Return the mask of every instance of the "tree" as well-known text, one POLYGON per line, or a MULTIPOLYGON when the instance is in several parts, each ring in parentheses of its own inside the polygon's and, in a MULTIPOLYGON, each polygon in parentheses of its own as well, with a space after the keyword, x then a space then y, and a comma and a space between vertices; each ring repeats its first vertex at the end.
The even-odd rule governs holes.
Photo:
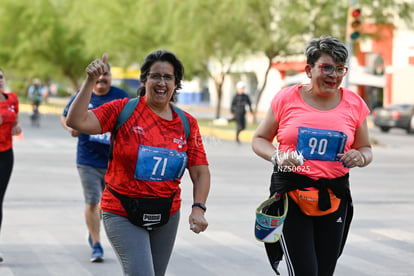
POLYGON ((249 21, 255 31, 254 32, 256 44, 255 50, 264 54, 267 59, 267 68, 262 86, 258 89, 258 93, 255 102, 253 114, 254 121, 256 121, 256 116, 260 99, 268 81, 268 76, 273 62, 288 56, 299 53, 310 29, 310 24, 299 15, 304 13, 304 6, 299 4, 297 0, 285 1, 274 5, 275 1, 269 0, 253 0, 249 2, 249 6, 252 11, 249 21))
POLYGON ((181 37, 181 41, 176 41, 175 48, 184 58, 186 64, 190 64, 191 71, 201 74, 209 76, 214 82, 217 94, 216 118, 220 117, 223 89, 223 84, 225 77, 231 70, 234 64, 248 53, 253 42, 253 38, 250 31, 249 25, 246 19, 248 10, 243 1, 234 0, 220 1, 222 0, 199 1, 186 0, 185 5, 181 5, 179 11, 181 22, 181 28, 177 30, 176 35, 181 37))
POLYGON ((86 37, 93 37, 94 40, 99 42, 94 45, 91 43, 87 43, 88 52, 93 53, 99 53, 108 52, 110 62, 115 62, 119 65, 123 66, 127 66, 141 62, 143 58, 150 52, 156 49, 171 49, 172 40, 176 39, 169 34, 179 23, 172 20, 174 16, 174 6, 181 1, 174 0, 170 1, 162 0, 157 1, 143 0, 128 0, 112 1, 90 0, 83 4, 84 11, 80 14, 81 18, 85 18, 86 23, 89 27, 83 32, 86 37), (88 14, 90 10, 95 10, 94 15, 92 18, 88 14))
POLYGON ((32 1, 21 3, 19 1, 5 0, 3 12, 0 24, 1 27, 0 32, 1 41, 4 52, 0 55, 1 61, 14 70, 30 77, 37 76, 45 77, 58 74, 68 79, 74 90, 79 88, 79 78, 85 74, 83 69, 92 58, 84 52, 85 44, 81 29, 72 28, 73 13, 75 7, 73 3, 69 1, 61 2, 44 0, 32 1))

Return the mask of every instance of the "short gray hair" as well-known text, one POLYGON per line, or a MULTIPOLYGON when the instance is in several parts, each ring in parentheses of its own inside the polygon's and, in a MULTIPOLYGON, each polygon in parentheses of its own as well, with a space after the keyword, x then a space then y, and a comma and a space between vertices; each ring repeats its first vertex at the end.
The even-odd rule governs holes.
POLYGON ((313 67, 318 59, 324 54, 327 54, 332 57, 337 64, 344 65, 346 64, 348 57, 348 51, 346 47, 342 42, 337 39, 333 37, 327 36, 322 36, 319 38, 315 38, 310 41, 306 48, 305 53, 307 59, 307 63, 313 67))

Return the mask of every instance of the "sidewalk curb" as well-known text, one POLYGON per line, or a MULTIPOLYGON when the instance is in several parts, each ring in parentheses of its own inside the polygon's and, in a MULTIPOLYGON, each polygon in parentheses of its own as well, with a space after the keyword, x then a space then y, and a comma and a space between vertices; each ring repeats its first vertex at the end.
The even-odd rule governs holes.
MULTIPOLYGON (((234 130, 224 130, 212 127, 207 127, 201 126, 199 127, 201 136, 207 136, 214 137, 225 140, 231 140, 235 141, 236 131, 234 130)), ((254 134, 254 131, 249 130, 245 130, 241 132, 239 136, 239 140, 243 142, 251 142, 254 134)))
MULTIPOLYGON (((203 136, 209 136, 214 137, 225 140, 235 140, 235 130, 224 130, 212 127, 208 127, 200 126, 200 134, 203 136)), ((63 111, 63 108, 45 105, 39 105, 39 112, 42 114, 54 114, 61 115, 63 111)), ((241 142, 251 142, 254 132, 252 131, 246 130, 241 132, 239 137, 241 142)), ((19 104, 19 112, 28 113, 32 112, 32 104, 19 104)), ((209 110, 208 109, 204 107, 205 110, 209 110)))
MULTIPOLYGON (((63 108, 59 107, 43 105, 40 105, 39 108, 39 112, 42 114, 62 114, 63 110, 63 108)), ((19 112, 25 113, 29 113, 32 112, 32 105, 30 104, 19 104, 19 112)))
MULTIPOLYGON (((200 134, 203 136, 207 136, 214 137, 225 140, 235 140, 235 130, 226 130, 210 127, 200 126, 200 134)), ((41 114, 62 114, 64 108, 52 106, 42 105, 38 107, 41 114)), ((240 133, 239 137, 240 141, 249 143, 253 140, 254 131, 250 130, 245 130, 240 133)), ((19 104, 19 112, 25 112, 30 113, 32 110, 32 106, 29 104, 19 104)), ((371 118, 369 116, 367 119, 368 128, 376 128, 371 118)), ((209 110, 205 107, 204 108, 205 110, 209 110)), ((192 108, 195 109, 195 107, 192 108)))

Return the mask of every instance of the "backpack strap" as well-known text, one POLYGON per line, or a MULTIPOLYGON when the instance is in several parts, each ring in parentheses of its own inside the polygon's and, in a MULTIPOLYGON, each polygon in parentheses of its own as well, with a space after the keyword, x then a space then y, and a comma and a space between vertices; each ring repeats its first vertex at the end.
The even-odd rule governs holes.
POLYGON ((180 117, 184 128, 186 139, 187 141, 190 135, 190 127, 187 116, 185 114, 180 108, 172 104, 172 106, 175 111, 179 116, 180 117))
POLYGON ((114 133, 117 133, 118 129, 125 123, 135 109, 140 99, 139 95, 138 97, 131 99, 127 102, 117 119, 114 130, 114 133))
POLYGON ((113 146, 115 138, 119 128, 126 122, 136 107, 139 102, 140 97, 139 96, 137 97, 129 100, 123 108, 116 121, 116 123, 113 132, 112 132, 110 145, 109 152, 109 161, 112 161, 113 157, 113 146))

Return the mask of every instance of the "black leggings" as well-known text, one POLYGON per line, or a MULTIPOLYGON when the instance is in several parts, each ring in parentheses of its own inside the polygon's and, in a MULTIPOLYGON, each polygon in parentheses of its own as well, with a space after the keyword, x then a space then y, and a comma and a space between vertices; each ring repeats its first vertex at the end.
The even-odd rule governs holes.
POLYGON ((236 141, 239 141, 239 136, 241 131, 243 131, 246 127, 246 119, 245 114, 237 114, 235 115, 236 125, 237 123, 236 132, 236 141))
POLYGON ((338 210, 334 213, 322 216, 308 216, 302 213, 298 205, 289 197, 289 207, 287 216, 284 225, 281 243, 284 253, 289 275, 302 276, 332 276, 341 250, 346 218, 348 211, 346 200, 342 200, 338 210))
POLYGON ((0 152, 0 230, 1 228, 3 213, 3 201, 7 187, 9 182, 13 167, 14 159, 13 151, 14 150, 10 149, 3 152, 0 152))
POLYGON ((245 129, 246 127, 246 119, 245 114, 236 114, 235 117, 236 122, 237 126, 237 131, 239 132, 245 129))

